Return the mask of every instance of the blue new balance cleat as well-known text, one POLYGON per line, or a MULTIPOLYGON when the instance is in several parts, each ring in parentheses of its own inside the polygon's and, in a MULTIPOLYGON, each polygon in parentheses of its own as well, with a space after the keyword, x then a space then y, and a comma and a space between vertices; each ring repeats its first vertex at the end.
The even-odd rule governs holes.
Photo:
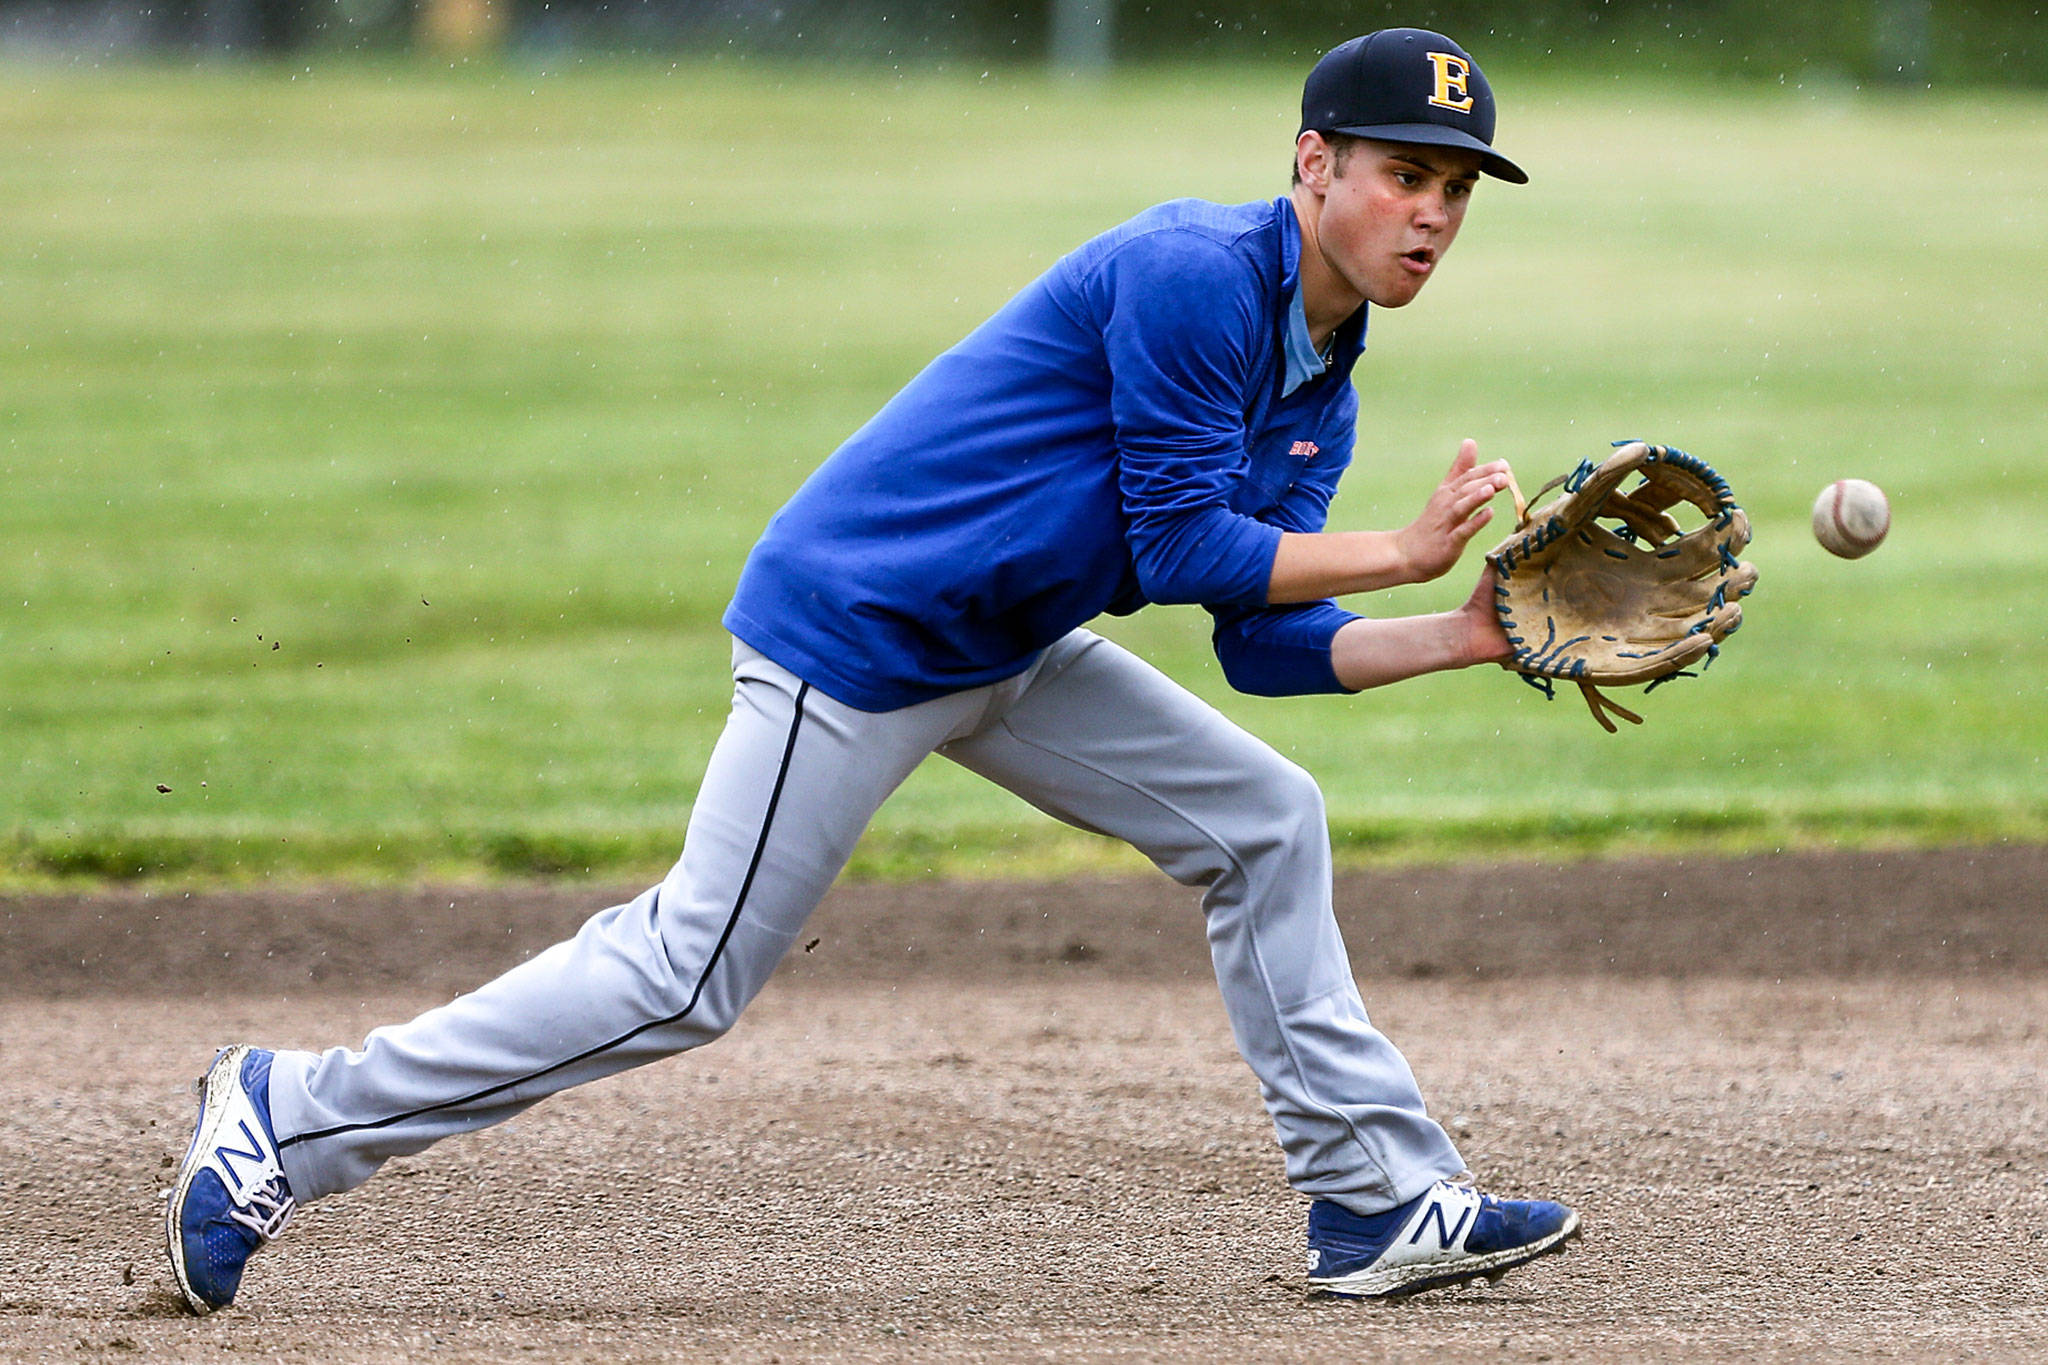
POLYGON ((194 1313, 204 1314, 232 1303, 248 1259, 283 1231, 296 1207, 281 1167, 269 1113, 268 1086, 272 1052, 239 1045, 221 1050, 199 1085, 200 1105, 195 1134, 169 1194, 167 1214, 168 1251, 178 1287, 194 1313))
POLYGON ((1397 1297, 1484 1277, 1493 1282, 1511 1268, 1562 1248, 1579 1230, 1578 1214, 1555 1202, 1496 1199, 1461 1183, 1441 1180, 1417 1198, 1384 1213, 1362 1217, 1329 1200, 1315 1200, 1309 1211, 1310 1288, 1329 1294, 1354 1297, 1397 1297))

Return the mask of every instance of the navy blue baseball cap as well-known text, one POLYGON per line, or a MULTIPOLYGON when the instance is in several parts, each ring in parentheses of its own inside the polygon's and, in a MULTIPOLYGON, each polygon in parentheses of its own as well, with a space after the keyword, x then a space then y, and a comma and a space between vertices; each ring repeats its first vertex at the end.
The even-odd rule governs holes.
POLYGON ((1460 147, 1482 153, 1481 171, 1514 184, 1528 183, 1527 173, 1492 149, 1496 120, 1495 102, 1488 81, 1468 53, 1448 37, 1426 30, 1399 27, 1365 34, 1337 46, 1320 59, 1304 83, 1301 130, 1351 135, 1398 143, 1460 147))

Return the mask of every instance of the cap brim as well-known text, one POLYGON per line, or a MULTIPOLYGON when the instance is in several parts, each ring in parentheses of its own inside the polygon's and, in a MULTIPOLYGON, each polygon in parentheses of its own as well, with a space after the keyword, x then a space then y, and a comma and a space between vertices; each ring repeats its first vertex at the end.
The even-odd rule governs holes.
POLYGON ((1527 173, 1474 136, 1459 129, 1431 123, 1339 127, 1327 131, 1388 142, 1456 147, 1481 153, 1480 169, 1485 173, 1513 184, 1527 184, 1529 180, 1527 173))

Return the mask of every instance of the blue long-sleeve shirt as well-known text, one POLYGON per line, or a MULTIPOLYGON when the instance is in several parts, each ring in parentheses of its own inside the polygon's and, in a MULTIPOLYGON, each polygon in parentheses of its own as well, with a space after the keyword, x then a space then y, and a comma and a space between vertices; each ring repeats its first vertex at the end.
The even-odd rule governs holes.
POLYGON ((1321 530, 1337 480, 1352 456, 1357 404, 1349 376, 1364 343, 1365 309, 1339 327, 1326 373, 1290 384, 1285 342, 1298 285, 1299 232, 1289 199, 1229 206, 1186 200, 1158 206, 1076 249, 916 377, 819 467, 772 521, 747 561, 724 622, 734 634, 830 696, 861 709, 883 711, 1014 676, 1051 642, 1100 613, 1127 614, 1149 603, 1202 603, 1215 616, 1215 650, 1233 687, 1269 695, 1341 690, 1329 660, 1330 637, 1353 616, 1328 602, 1269 608, 1264 601, 1281 533, 1321 530))

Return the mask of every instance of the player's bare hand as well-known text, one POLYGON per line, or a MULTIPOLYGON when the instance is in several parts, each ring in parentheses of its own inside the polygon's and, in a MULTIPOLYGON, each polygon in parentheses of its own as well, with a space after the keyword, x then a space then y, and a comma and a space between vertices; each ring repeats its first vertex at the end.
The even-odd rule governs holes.
POLYGON ((1425 582, 1441 576, 1454 566, 1473 537, 1493 519, 1487 503, 1510 484, 1506 461, 1478 464, 1476 440, 1463 440, 1449 470, 1415 521, 1394 535, 1412 582, 1425 582))
POLYGON ((1497 602, 1498 574, 1493 564, 1487 560, 1472 594, 1454 613, 1464 625, 1469 642, 1469 663, 1503 663, 1515 655, 1501 622, 1497 602))

